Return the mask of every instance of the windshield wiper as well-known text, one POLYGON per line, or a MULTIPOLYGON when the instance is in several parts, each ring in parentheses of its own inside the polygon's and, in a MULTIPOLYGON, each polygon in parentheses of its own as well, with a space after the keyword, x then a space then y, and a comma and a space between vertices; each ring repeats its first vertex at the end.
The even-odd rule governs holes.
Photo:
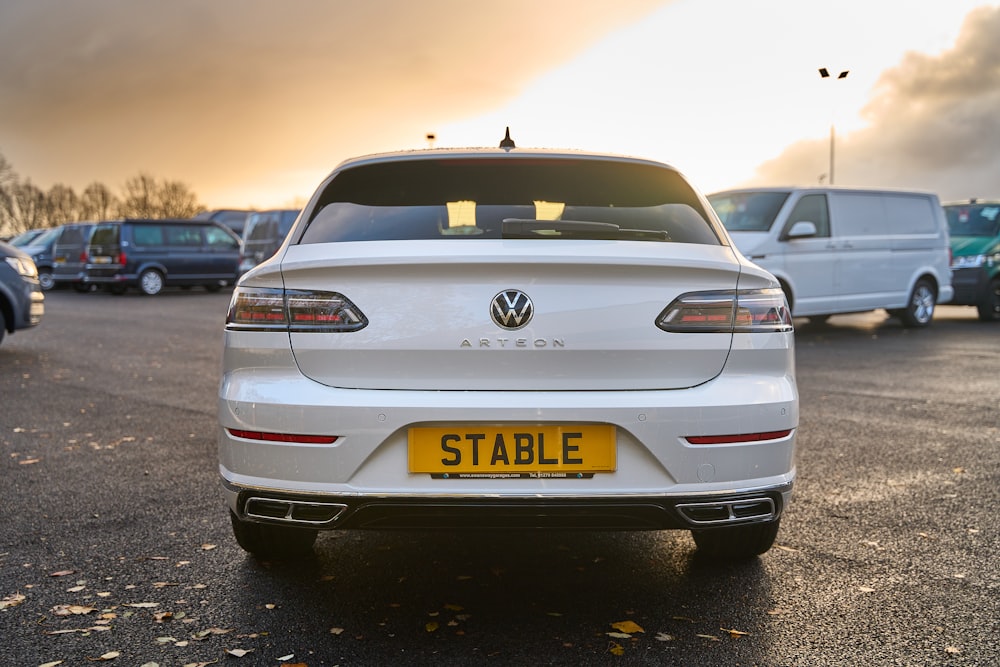
POLYGON ((669 237, 666 231, 660 230, 634 229, 621 228, 619 224, 604 222, 569 220, 545 220, 514 218, 504 218, 502 222, 501 238, 575 238, 599 240, 615 240, 626 239, 668 241, 669 237))

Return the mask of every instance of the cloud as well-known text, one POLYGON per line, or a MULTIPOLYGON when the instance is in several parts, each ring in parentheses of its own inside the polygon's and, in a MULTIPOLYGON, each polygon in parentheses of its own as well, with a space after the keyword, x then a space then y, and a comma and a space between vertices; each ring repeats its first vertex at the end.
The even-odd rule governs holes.
POLYGON ((197 191, 234 192, 248 187, 288 189, 308 174, 307 191, 339 160, 359 152, 424 146, 423 137, 439 124, 498 105, 549 68, 572 58, 605 33, 641 18, 667 0, 618 0, 611 2, 508 0, 359 0, 274 2, 270 0, 91 0, 74 4, 58 0, 0 0, 0 150, 20 173, 38 182, 65 182, 79 188, 96 179, 114 186, 141 170, 192 184, 197 191))
MULTIPOLYGON (((884 72, 872 92, 871 100, 862 113, 866 127, 844 136, 835 136, 835 184, 930 189, 947 201, 975 196, 1000 197, 1000 39, 1000 7, 982 7, 969 13, 954 47, 935 56, 910 52, 896 66, 884 72)), ((751 183, 755 184, 815 183, 819 175, 828 172, 829 140, 799 142, 790 146, 776 158, 760 166, 751 183)))

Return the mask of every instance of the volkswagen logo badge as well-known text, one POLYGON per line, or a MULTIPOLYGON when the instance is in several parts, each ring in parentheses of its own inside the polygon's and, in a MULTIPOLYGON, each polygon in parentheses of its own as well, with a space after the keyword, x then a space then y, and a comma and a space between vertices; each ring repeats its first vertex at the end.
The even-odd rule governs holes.
POLYGON ((509 289, 499 293, 493 298, 490 309, 493 321, 502 328, 509 330, 515 330, 520 329, 527 325, 533 316, 533 306, 529 297, 519 290, 509 289))

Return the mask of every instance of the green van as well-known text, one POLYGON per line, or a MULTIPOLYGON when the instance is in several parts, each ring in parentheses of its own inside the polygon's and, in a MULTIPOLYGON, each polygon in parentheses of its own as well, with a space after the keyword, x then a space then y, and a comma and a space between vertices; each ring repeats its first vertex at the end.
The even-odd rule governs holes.
POLYGON ((950 303, 954 305, 976 305, 980 321, 1000 321, 1000 201, 981 201, 973 199, 962 203, 949 203, 944 206, 948 222, 952 255, 952 282, 954 289, 954 297, 950 303))

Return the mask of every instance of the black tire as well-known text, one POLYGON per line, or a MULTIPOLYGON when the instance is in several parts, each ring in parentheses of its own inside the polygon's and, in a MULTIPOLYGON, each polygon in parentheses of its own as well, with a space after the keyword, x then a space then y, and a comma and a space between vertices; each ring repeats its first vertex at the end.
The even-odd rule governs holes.
POLYGON ((925 279, 919 279, 915 285, 911 293, 907 307, 900 312, 899 316, 905 327, 926 327, 931 323, 936 305, 937 292, 931 282, 925 279))
POLYGON ((55 281, 50 268, 40 268, 38 271, 38 278, 40 286, 43 291, 51 291, 55 286, 55 281))
POLYGON ((1000 277, 995 277, 990 282, 987 292, 982 301, 977 306, 979 320, 985 322, 993 322, 1000 321, 1000 277))
POLYGON ((299 559, 313 555, 313 545, 319 531, 312 529, 259 523, 241 520, 230 510, 231 523, 234 535, 241 548, 260 558, 299 559))
POLYGON ((698 548, 698 555, 711 560, 726 561, 741 561, 751 559, 768 551, 775 541, 780 525, 780 519, 770 522, 731 526, 701 530, 692 530, 692 536, 698 548))
POLYGON ((164 286, 164 277, 160 272, 154 269, 147 269, 140 274, 138 282, 140 291, 145 295, 152 296, 159 294, 162 290, 164 286))

